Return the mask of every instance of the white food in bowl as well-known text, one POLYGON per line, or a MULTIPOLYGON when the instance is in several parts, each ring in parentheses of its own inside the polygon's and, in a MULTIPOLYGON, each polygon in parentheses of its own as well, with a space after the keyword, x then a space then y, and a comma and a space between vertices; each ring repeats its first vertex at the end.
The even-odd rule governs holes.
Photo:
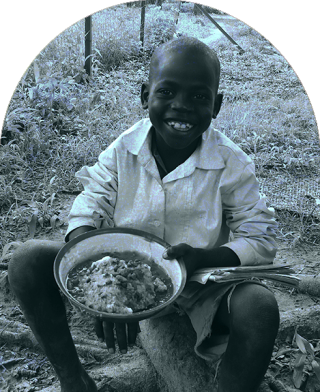
MULTIPOLYGON (((79 302, 92 309, 109 313, 129 314, 135 312, 148 309, 158 304, 157 297, 157 293, 166 293, 168 289, 164 282, 157 276, 155 271, 152 272, 151 266, 141 257, 134 257, 129 260, 123 260, 117 257, 106 256, 101 259, 94 262, 88 267, 85 266, 70 274, 69 279, 69 291, 79 302), (77 282, 74 287, 75 280, 77 282)), ((153 263, 155 268, 155 262, 148 262, 153 263)))

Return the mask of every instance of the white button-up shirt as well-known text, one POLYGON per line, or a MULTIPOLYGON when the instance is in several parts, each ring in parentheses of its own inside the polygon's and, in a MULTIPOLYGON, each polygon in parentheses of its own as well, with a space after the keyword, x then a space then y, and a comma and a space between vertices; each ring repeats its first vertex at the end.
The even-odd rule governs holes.
POLYGON ((149 232, 163 239, 170 244, 186 243, 193 247, 209 249, 219 246, 227 246, 237 254, 242 265, 254 265, 272 263, 276 252, 275 233, 276 224, 273 210, 267 207, 265 198, 259 194, 259 185, 255 176, 253 162, 243 151, 224 135, 211 127, 203 133, 201 143, 189 158, 161 180, 155 160, 151 152, 152 125, 149 119, 143 119, 121 135, 100 155, 97 163, 92 167, 84 167, 75 174, 85 189, 75 200, 69 216, 69 225, 66 235, 78 227, 86 225, 98 228, 115 227, 135 228, 149 232))

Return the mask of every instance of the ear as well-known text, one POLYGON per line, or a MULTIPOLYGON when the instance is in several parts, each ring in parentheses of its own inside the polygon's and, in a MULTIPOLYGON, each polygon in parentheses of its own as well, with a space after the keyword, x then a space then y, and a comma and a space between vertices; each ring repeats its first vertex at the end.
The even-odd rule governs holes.
POLYGON ((222 104, 223 98, 223 94, 217 94, 215 99, 213 113, 212 117, 215 119, 217 116, 220 110, 222 104))
POLYGON ((149 84, 148 82, 144 82, 141 87, 141 92, 140 96, 143 110, 144 109, 148 109, 148 105, 149 89, 149 84))

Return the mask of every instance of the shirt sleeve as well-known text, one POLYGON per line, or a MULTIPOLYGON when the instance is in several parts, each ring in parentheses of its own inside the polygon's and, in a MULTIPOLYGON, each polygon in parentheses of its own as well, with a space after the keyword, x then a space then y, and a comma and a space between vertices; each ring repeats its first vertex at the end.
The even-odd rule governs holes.
POLYGON ((237 184, 223 195, 223 209, 226 216, 226 221, 228 226, 233 234, 233 239, 229 242, 223 245, 234 251, 240 259, 241 265, 259 265, 272 263, 276 254, 277 246, 275 241, 277 224, 274 218, 274 210, 268 206, 265 196, 259 194, 259 184, 256 177, 253 162, 246 165, 237 184))
POLYGON ((82 184, 84 188, 81 194, 77 196, 72 206, 68 219, 69 224, 66 234, 66 238, 70 232, 81 226, 91 226, 96 228, 100 228, 103 220, 106 226, 114 227, 113 216, 115 206, 117 197, 118 183, 117 165, 116 158, 116 153, 115 149, 107 149, 100 155, 97 163, 91 167, 86 166, 77 172, 76 176, 82 184))

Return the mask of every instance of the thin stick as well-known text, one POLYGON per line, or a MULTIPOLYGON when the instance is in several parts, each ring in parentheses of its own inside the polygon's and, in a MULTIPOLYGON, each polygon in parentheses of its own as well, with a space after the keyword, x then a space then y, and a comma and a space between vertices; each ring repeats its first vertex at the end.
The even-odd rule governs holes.
POLYGON ((24 358, 13 358, 11 359, 10 359, 6 361, 0 363, 1 366, 6 367, 14 366, 16 364, 26 359, 24 358))
POLYGON ((233 44, 237 46, 240 51, 241 54, 245 52, 243 48, 241 48, 239 44, 237 44, 219 24, 215 21, 205 9, 203 9, 201 5, 197 4, 194 5, 201 11, 202 11, 205 16, 224 34, 233 44))

